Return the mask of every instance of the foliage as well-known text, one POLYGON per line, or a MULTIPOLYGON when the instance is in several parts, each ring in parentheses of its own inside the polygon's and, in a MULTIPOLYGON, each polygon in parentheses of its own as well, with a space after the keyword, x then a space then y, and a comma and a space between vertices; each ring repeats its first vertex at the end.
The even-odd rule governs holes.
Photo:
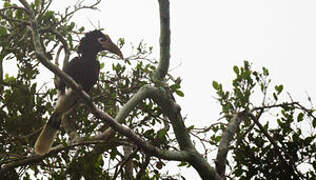
MULTIPOLYGON (((242 67, 233 66, 233 70, 237 77, 232 81, 233 91, 225 91, 220 83, 213 81, 213 87, 216 91, 218 96, 218 100, 222 107, 222 112, 225 116, 227 120, 231 120, 229 115, 235 112, 241 112, 245 111, 250 112, 254 115, 243 120, 240 125, 240 129, 237 133, 232 150, 232 157, 235 163, 229 163, 232 167, 232 175, 241 179, 248 179, 252 178, 259 179, 275 179, 275 177, 282 177, 288 179, 296 179, 300 178, 315 179, 315 174, 316 162, 315 158, 316 154, 316 137, 315 132, 316 124, 316 119, 313 113, 314 109, 307 109, 290 98, 290 102, 279 102, 283 89, 283 85, 276 85, 273 90, 269 90, 269 86, 271 82, 269 78, 269 71, 263 67, 261 72, 252 70, 249 62, 245 61, 242 67), (255 104, 253 100, 258 100, 258 96, 262 98, 261 102, 255 104), (260 120, 259 126, 253 119, 260 120), (264 132, 271 136, 271 138, 267 137, 264 132), (282 151, 282 156, 277 155, 282 151), (311 131, 306 131, 307 127, 311 131)), ((218 136, 226 128, 218 125, 211 128, 216 133, 211 136, 212 144, 219 144, 218 136)))
MULTIPOLYGON (((93 137, 107 129, 108 125, 100 119, 92 115, 88 107, 82 103, 67 117, 71 122, 71 130, 65 128, 61 130, 54 145, 64 144, 65 148, 59 151, 51 153, 38 161, 29 160, 33 152, 32 148, 41 128, 52 114, 57 95, 55 88, 51 86, 53 79, 46 84, 38 80, 41 75, 42 68, 35 54, 31 31, 28 27, 29 23, 29 17, 26 11, 10 1, 5 1, 0 12, 0 149, 0 165, 22 162, 17 168, 13 168, 0 175, 0 179, 31 179, 35 176, 40 177, 44 176, 50 179, 102 179, 129 178, 127 166, 131 165, 136 173, 133 178, 142 179, 186 179, 180 174, 167 174, 163 173, 168 160, 150 156, 142 151, 136 144, 121 134, 116 134, 108 142, 100 141, 86 141, 72 146, 68 143, 73 141, 73 134, 80 134, 80 138, 87 139, 93 137), (4 74, 7 70, 3 63, 17 64, 17 74, 4 74), (29 161, 22 163, 25 158, 29 161), (128 153, 123 147, 129 149, 128 153)), ((183 130, 183 134, 189 131, 196 144, 202 144, 200 151, 204 150, 203 159, 207 159, 211 165, 212 150, 218 148, 224 140, 223 135, 230 129, 229 125, 234 121, 234 115, 241 114, 242 118, 238 125, 238 130, 232 133, 232 140, 228 148, 230 152, 226 166, 231 168, 225 173, 227 177, 239 179, 276 179, 282 177, 289 179, 316 179, 316 150, 315 129, 316 125, 315 110, 312 106, 307 108, 290 97, 285 97, 283 85, 276 85, 271 90, 271 81, 268 69, 263 67, 261 71, 252 70, 252 63, 245 61, 242 67, 234 66, 233 71, 236 76, 232 83, 232 90, 226 90, 220 82, 213 81, 212 85, 216 92, 218 101, 221 107, 221 117, 219 121, 207 127, 198 128, 193 125, 183 130)), ((140 42, 124 60, 119 62, 113 57, 105 52, 101 53, 98 57, 101 63, 101 72, 99 81, 90 93, 93 102, 103 111, 115 118, 119 111, 144 85, 152 85, 172 94, 170 98, 174 100, 173 94, 183 98, 180 78, 173 78, 169 73, 163 82, 158 82, 153 77, 158 63, 152 56, 153 47, 149 47, 144 42, 140 42)), ((63 63, 59 56, 62 49, 71 54, 76 54, 76 44, 85 31, 84 27, 77 27, 76 23, 71 21, 72 15, 84 8, 95 9, 99 1, 89 6, 80 3, 62 13, 50 10, 50 1, 40 1, 36 0, 30 5, 36 13, 41 39, 41 44, 45 49, 45 55, 53 62, 58 65, 63 63)), ((133 109, 122 123, 145 140, 161 150, 174 150, 180 153, 179 142, 174 135, 176 130, 171 131, 170 124, 174 127, 174 122, 164 116, 162 108, 151 99, 147 99, 142 101, 133 109)), ((179 160, 179 167, 186 168, 194 166, 187 159, 179 160)), ((128 48, 125 43, 125 39, 121 38, 118 42, 119 48, 128 48)))

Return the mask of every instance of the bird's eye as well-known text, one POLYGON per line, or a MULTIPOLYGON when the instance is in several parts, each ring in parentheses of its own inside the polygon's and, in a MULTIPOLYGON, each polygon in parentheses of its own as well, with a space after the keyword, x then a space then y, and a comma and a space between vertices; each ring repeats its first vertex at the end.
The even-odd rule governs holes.
POLYGON ((98 38, 98 40, 101 44, 102 43, 106 41, 106 38, 98 38))

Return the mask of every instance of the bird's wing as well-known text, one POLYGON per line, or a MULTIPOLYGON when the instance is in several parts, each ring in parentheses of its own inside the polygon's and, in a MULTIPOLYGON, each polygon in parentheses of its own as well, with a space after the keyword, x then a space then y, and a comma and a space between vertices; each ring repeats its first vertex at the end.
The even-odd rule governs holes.
MULTIPOLYGON (((77 72, 75 72, 77 68, 75 67, 78 65, 79 57, 76 57, 74 58, 63 66, 62 71, 66 73, 74 79, 76 77, 74 77, 76 73, 77 72)), ((57 83, 57 88, 63 95, 65 92, 66 85, 65 82, 63 80, 59 79, 57 83)))

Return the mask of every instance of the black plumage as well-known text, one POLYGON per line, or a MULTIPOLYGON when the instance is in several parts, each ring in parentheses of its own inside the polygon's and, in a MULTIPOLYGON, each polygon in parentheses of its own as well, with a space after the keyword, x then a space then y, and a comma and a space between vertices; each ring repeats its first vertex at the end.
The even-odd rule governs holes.
MULTIPOLYGON (((103 50, 107 50, 117 55, 123 59, 122 54, 120 50, 111 40, 109 36, 104 34, 100 30, 96 30, 86 34, 80 41, 78 48, 78 52, 79 56, 74 58, 69 62, 64 65, 63 70, 66 73, 71 77, 87 92, 91 89, 98 79, 100 70, 100 64, 96 57, 98 53, 103 50)), ((66 83, 62 80, 58 80, 57 85, 57 89, 59 93, 58 101, 57 101, 54 112, 47 123, 44 127, 42 131, 35 144, 35 153, 42 155, 49 151, 61 122, 63 115, 72 110, 76 104, 78 99, 72 89, 68 88, 66 83)))
MULTIPOLYGON (((86 34, 80 41, 78 49, 79 57, 76 57, 69 62, 63 67, 63 71, 69 75, 78 83, 82 86, 84 90, 88 92, 93 85, 97 82, 99 74, 100 68, 99 61, 96 60, 97 53, 103 50, 108 50, 114 53, 123 58, 121 53, 119 49, 115 45, 108 36, 97 30, 95 30, 86 34)), ((64 92, 66 85, 63 80, 58 82, 57 87, 59 91, 64 92)))
MULTIPOLYGON (((89 57, 76 57, 73 59, 68 63, 64 65, 63 71, 69 75, 79 84, 80 84, 85 91, 88 92, 95 83, 97 82, 99 74, 100 68, 100 63, 92 57, 88 58, 89 57)), ((65 92, 66 85, 64 81, 60 80, 59 79, 57 86, 58 90, 63 93, 65 92)))

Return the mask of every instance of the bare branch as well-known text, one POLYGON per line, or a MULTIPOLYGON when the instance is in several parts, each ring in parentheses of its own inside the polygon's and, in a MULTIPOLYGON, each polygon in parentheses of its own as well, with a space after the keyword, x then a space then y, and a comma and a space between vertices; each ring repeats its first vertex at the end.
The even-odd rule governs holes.
POLYGON ((244 114, 242 113, 236 113, 238 114, 234 114, 232 118, 226 128, 221 138, 220 145, 219 143, 218 150, 216 160, 216 171, 220 176, 224 178, 225 176, 225 171, 227 154, 229 149, 229 145, 237 131, 240 123, 244 117, 244 114))
POLYGON ((288 106, 293 106, 298 104, 298 102, 294 102, 290 103, 285 102, 285 103, 276 104, 264 106, 258 107, 256 107, 252 109, 252 113, 254 111, 258 111, 259 109, 259 111, 267 109, 276 108, 288 106))
POLYGON ((158 0, 159 4, 160 20, 160 58, 158 67, 156 71, 155 72, 155 78, 160 81, 164 78, 167 73, 169 68, 170 54, 170 19, 169 4, 169 0, 158 0))
MULTIPOLYGON (((90 9, 97 10, 96 6, 101 2, 101 0, 97 0, 94 4, 88 6, 82 5, 82 2, 84 2, 79 0, 74 7, 74 10, 70 12, 67 12, 66 10, 65 14, 66 14, 65 16, 61 18, 60 22, 66 21, 67 19, 72 17, 77 11, 84 9, 90 9)), ((65 9, 68 10, 68 9, 69 8, 65 9)))

